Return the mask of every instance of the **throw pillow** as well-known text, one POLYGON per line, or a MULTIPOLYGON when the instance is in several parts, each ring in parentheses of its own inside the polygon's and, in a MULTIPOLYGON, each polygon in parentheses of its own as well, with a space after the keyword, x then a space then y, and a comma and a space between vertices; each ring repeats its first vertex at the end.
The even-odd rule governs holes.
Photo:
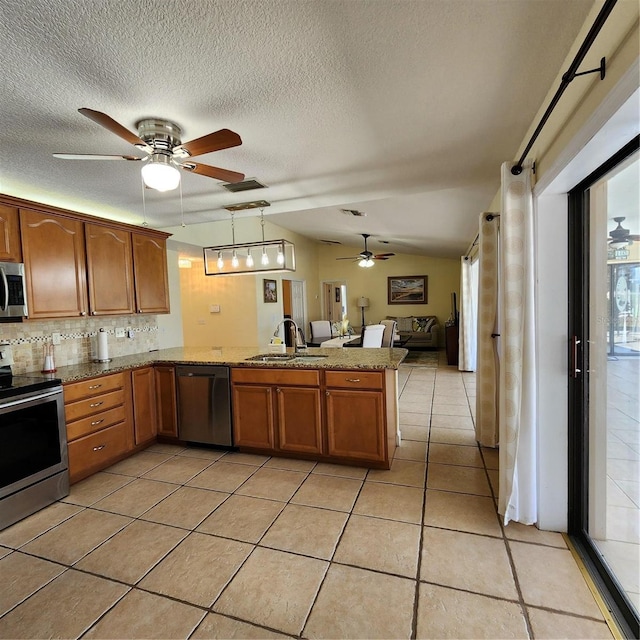
POLYGON ((409 332, 413 331, 413 319, 410 317, 399 317, 395 320, 397 320, 397 328, 398 332, 409 332))
POLYGON ((413 332, 426 332, 427 318, 423 317, 417 317, 413 319, 413 332))

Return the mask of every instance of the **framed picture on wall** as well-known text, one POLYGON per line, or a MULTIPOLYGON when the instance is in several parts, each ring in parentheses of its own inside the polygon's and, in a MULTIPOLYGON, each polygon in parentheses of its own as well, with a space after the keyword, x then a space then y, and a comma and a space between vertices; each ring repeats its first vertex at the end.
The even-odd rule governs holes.
POLYGON ((277 303, 277 281, 269 279, 263 279, 263 298, 265 303, 277 303))
POLYGON ((335 287, 335 301, 336 303, 340 303, 341 301, 341 292, 340 287, 335 287))
POLYGON ((424 276, 398 276, 388 277, 388 304, 426 304, 428 300, 427 295, 427 282, 428 278, 425 274, 424 276))

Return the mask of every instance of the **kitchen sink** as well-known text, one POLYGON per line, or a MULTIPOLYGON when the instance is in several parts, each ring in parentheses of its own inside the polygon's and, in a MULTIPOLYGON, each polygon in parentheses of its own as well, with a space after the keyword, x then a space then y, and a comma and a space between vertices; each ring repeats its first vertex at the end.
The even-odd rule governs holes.
POLYGON ((271 362, 291 361, 294 357, 294 354, 280 353, 274 353, 272 354, 259 354, 245 359, 248 361, 271 362))
POLYGON ((289 362, 295 360, 306 361, 310 361, 322 359, 328 357, 326 354, 312 354, 298 353, 294 354, 284 353, 274 353, 272 354, 260 354, 246 358, 247 361, 268 362, 289 362))

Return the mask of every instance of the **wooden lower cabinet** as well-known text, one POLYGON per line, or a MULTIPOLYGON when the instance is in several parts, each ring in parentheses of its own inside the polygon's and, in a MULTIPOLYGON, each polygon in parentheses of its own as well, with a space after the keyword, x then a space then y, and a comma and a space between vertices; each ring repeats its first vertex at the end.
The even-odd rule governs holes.
POLYGON ((156 402, 156 384, 154 371, 154 367, 145 367, 140 369, 134 369, 131 374, 133 405, 134 436, 135 444, 138 445, 154 440, 158 432, 156 402))
POLYGON ((234 419, 234 445, 241 447, 247 447, 277 452, 323 454, 321 398, 319 372, 314 370, 248 369, 232 369, 232 395, 234 419))
POLYGON ((326 404, 328 447, 328 455, 366 461, 384 461, 386 456, 386 432, 384 420, 384 396, 380 391, 360 390, 328 389, 326 393, 326 404))
POLYGON ((388 468, 387 433, 384 372, 374 371, 346 371, 290 370, 237 368, 232 370, 232 388, 235 444, 241 448, 258 450, 264 453, 296 455, 315 459, 388 468))
POLYGON ((321 405, 320 388, 312 388, 277 386, 276 391, 276 401, 278 420, 278 449, 282 451, 317 454, 322 454, 323 449, 321 405))
POLYGON ((69 459, 70 482, 75 482, 104 468, 122 457, 134 447, 131 419, 131 389, 129 372, 120 372, 64 385, 65 413, 69 459))
POLYGON ((274 392, 272 386, 253 386, 241 384, 233 384, 232 393, 234 432, 234 445, 241 447, 247 447, 263 449, 275 449, 275 437, 273 399, 274 392))
POLYGON ((167 437, 178 438, 177 417, 177 399, 175 373, 175 367, 171 366, 155 365, 155 384, 157 408, 157 417, 158 435, 167 437))

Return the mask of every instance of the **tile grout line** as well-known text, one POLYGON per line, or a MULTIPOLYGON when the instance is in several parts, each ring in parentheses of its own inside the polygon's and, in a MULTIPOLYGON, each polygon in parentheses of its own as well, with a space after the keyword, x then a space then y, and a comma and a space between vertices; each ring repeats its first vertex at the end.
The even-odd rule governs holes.
POLYGON ((420 588, 420 575, 421 573, 425 526, 424 522, 426 511, 426 505, 428 478, 430 437, 431 430, 432 410, 435 393, 437 374, 437 368, 431 392, 431 407, 429 413, 429 423, 427 440, 425 448, 425 463, 424 482, 420 528, 420 532, 416 573, 414 596, 414 602, 411 629, 411 639, 414 640, 417 636, 418 615, 420 588))

